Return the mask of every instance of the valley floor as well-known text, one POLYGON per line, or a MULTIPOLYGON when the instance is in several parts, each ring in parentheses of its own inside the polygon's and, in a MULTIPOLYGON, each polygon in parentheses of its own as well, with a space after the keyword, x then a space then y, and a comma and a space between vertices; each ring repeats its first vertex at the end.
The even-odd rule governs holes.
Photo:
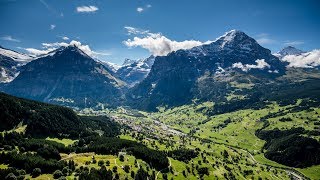
MULTIPOLYGON (((239 179, 320 179, 320 165, 303 168, 293 168, 265 158, 266 149, 263 148, 266 141, 256 136, 257 129, 270 130, 277 128, 284 130, 301 127, 310 131, 319 128, 319 118, 320 108, 300 109, 293 111, 292 109, 299 106, 300 100, 296 104, 283 106, 273 103, 262 109, 247 109, 216 115, 208 115, 210 110, 215 104, 210 102, 182 106, 170 109, 160 108, 159 112, 151 113, 128 109, 121 107, 115 110, 103 110, 95 111, 91 109, 86 109, 80 112, 80 115, 110 115, 115 121, 130 127, 126 129, 122 129, 119 138, 142 143, 151 149, 172 152, 179 149, 188 149, 194 151, 193 155, 186 154, 182 156, 176 155, 169 155, 169 167, 162 169, 156 170, 143 160, 127 153, 125 149, 115 154, 103 155, 94 152, 80 153, 60 153, 61 161, 75 161, 76 169, 82 167, 99 169, 102 165, 119 175, 118 179, 133 179, 132 172, 136 173, 141 167, 158 179, 239 179), (267 127, 261 119, 265 119, 269 123, 267 127), (290 118, 290 121, 283 121, 282 118, 290 118), (130 171, 125 171, 125 166, 129 167, 130 171)), ((71 146, 79 140, 48 138, 46 140, 60 143, 66 146, 71 146)), ((34 179, 53 179, 53 174, 43 174, 34 179)), ((23 132, 26 127, 22 125, 11 131, 23 132)), ((69 179, 75 178, 79 175, 74 172, 65 177, 69 179)), ((308 136, 319 141, 320 137, 316 135, 308 136)), ((7 169, 9 165, 1 164, 0 169, 7 169)), ((24 179, 33 178, 28 173, 24 179)))
MULTIPOLYGON (((99 113, 111 114, 114 119, 119 122, 130 126, 135 131, 123 133, 120 138, 133 140, 144 143, 151 148, 168 151, 183 147, 190 149, 195 149, 199 151, 199 155, 188 162, 184 162, 170 158, 171 165, 167 173, 157 172, 157 179, 163 179, 163 174, 174 179, 199 179, 200 177, 195 170, 201 167, 208 167, 209 174, 202 177, 204 179, 222 179, 234 177, 237 179, 288 179, 292 178, 303 179, 320 179, 320 165, 304 168, 292 168, 267 159, 264 155, 266 150, 263 149, 265 141, 257 137, 254 132, 263 127, 264 122, 260 120, 270 114, 279 114, 267 119, 269 125, 264 130, 271 130, 277 128, 283 130, 301 127, 307 130, 313 130, 319 128, 318 123, 320 108, 312 108, 311 110, 291 111, 293 107, 298 107, 301 100, 296 103, 298 104, 283 106, 273 103, 266 107, 258 110, 248 109, 231 112, 218 115, 208 116, 206 111, 215 105, 210 102, 183 106, 170 109, 161 109, 156 113, 149 113, 122 108, 112 111, 99 111, 99 113), (278 120, 285 117, 293 120, 283 122, 278 120)), ((311 137, 319 141, 319 136, 313 136, 311 137)))

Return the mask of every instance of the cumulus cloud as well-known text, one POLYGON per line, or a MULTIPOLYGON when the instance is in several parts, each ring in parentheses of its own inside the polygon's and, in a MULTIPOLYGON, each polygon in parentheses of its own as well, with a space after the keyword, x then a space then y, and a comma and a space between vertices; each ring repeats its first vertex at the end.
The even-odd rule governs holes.
POLYGON ((138 7, 137 10, 137 12, 141 13, 141 12, 145 10, 141 7, 138 7))
POLYGON ((128 47, 141 47, 148 50, 151 53, 156 56, 163 56, 173 51, 176 51, 180 49, 189 49, 194 47, 197 46, 205 44, 210 42, 202 42, 194 40, 188 40, 177 42, 179 41, 172 40, 166 37, 159 33, 152 33, 147 30, 143 30, 132 27, 126 27, 124 28, 128 31, 128 35, 135 35, 137 36, 122 42, 128 47))
POLYGON ((153 6, 149 4, 144 7, 138 7, 137 10, 136 8, 137 12, 141 13, 147 9, 151 8, 153 6))
POLYGON ((47 54, 51 51, 56 50, 53 48, 41 50, 41 49, 30 48, 26 48, 24 49, 32 55, 37 56, 47 54))
POLYGON ((52 24, 50 26, 50 30, 51 30, 55 29, 56 25, 52 24))
POLYGON ((61 38, 64 40, 69 40, 69 38, 65 36, 61 38))
POLYGON ((240 62, 235 63, 231 66, 234 68, 238 68, 245 72, 246 72, 252 69, 261 69, 270 68, 270 66, 267 62, 266 63, 264 59, 259 59, 254 62, 256 62, 256 66, 255 64, 243 64, 240 62))
POLYGON ((16 39, 11 36, 5 36, 1 37, 2 40, 16 42, 20 42, 20 40, 16 39))
POLYGON ((110 53, 102 52, 97 52, 92 50, 89 46, 90 45, 85 45, 78 41, 73 40, 68 43, 64 42, 45 43, 42 43, 42 49, 29 48, 25 48, 25 50, 32 54, 37 56, 46 54, 60 47, 66 47, 71 45, 75 45, 76 46, 83 51, 83 52, 92 57, 96 57, 98 55, 105 56, 110 55, 110 53))
POLYGON ((80 13, 91 13, 99 10, 99 8, 95 6, 80 6, 76 8, 76 11, 80 13))
POLYGON ((311 52, 303 53, 299 55, 288 55, 283 57, 282 60, 283 61, 289 62, 289 63, 288 67, 295 67, 308 68, 312 68, 318 66, 320 66, 320 50, 318 49, 312 51, 311 52))

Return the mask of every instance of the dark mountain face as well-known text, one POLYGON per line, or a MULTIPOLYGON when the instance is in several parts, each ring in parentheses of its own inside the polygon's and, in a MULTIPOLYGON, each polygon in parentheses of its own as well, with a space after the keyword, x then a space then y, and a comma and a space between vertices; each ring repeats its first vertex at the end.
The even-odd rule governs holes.
POLYGON ((55 51, 50 53, 46 56, 35 60, 29 63, 22 68, 18 77, 4 88, 5 92, 14 95, 27 98, 48 102, 81 107, 93 106, 99 102, 104 103, 111 103, 116 104, 120 101, 122 82, 111 75, 111 73, 100 63, 94 60, 75 46, 70 46, 68 47, 63 47, 55 51))
POLYGON ((190 102, 201 94, 205 93, 208 100, 212 97, 220 97, 228 92, 229 87, 228 80, 251 81, 256 81, 260 82, 271 81, 277 77, 285 73, 285 64, 276 57, 271 54, 271 51, 262 47, 252 38, 242 32, 233 30, 227 33, 215 41, 209 44, 196 47, 189 50, 180 50, 171 53, 166 56, 157 57, 148 76, 142 82, 138 84, 127 94, 127 98, 130 104, 144 109, 153 110, 158 106, 164 105, 169 106, 181 105, 190 102), (209 88, 213 89, 217 88, 217 92, 209 91, 214 94, 206 94, 204 90, 209 88))

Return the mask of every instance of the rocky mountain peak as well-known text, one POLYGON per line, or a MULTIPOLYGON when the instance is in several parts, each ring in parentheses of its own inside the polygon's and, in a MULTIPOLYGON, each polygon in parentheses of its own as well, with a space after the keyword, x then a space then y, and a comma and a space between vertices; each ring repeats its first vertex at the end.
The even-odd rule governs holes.
POLYGON ((131 60, 133 59, 126 58, 122 65, 122 66, 126 66, 134 63, 138 61, 134 60, 131 60))
POLYGON ((292 55, 298 55, 303 53, 305 52, 292 46, 288 46, 284 48, 280 51, 277 53, 280 54, 281 56, 292 55))
POLYGON ((255 40, 243 32, 238 30, 232 30, 228 32, 227 32, 222 36, 218 38, 215 42, 213 42, 214 44, 219 46, 221 49, 238 48, 245 50, 250 50, 252 49, 254 45, 258 44, 255 40))
MULTIPOLYGON (((257 41, 243 32, 238 30, 232 30, 227 32, 223 35, 219 37, 214 41, 210 42, 210 43, 195 47, 187 51, 190 57, 191 56, 209 56, 217 53, 218 52, 226 51, 229 52, 234 52, 232 51, 241 52, 254 53, 260 51, 265 51, 265 53, 270 53, 271 51, 260 46, 257 41)), ((179 50, 180 54, 183 50, 179 50)))

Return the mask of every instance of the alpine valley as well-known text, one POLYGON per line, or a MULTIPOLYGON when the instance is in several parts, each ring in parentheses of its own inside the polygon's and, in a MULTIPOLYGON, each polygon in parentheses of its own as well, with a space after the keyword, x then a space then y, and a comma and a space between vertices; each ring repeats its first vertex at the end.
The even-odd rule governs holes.
POLYGON ((291 46, 286 47, 274 54, 245 33, 238 30, 231 30, 213 41, 187 49, 180 49, 163 56, 153 56, 139 60, 126 59, 121 66, 100 60, 87 54, 76 45, 62 46, 40 56, 33 56, 0 47, 0 113, 0 179, 121 179, 273 179, 320 179, 320 49, 306 52, 291 46))

